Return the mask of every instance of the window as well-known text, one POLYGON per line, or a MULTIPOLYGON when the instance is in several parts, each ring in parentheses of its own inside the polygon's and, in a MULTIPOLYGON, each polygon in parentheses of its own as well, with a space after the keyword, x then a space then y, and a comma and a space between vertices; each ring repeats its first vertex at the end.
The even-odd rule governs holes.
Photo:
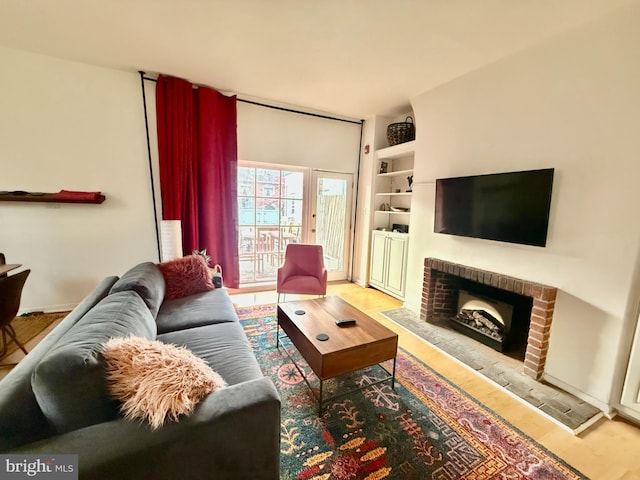
POLYGON ((276 166, 239 162, 238 171, 238 207, 239 229, 240 281, 242 286, 265 282, 275 282, 277 269, 281 264, 287 244, 302 241, 304 187, 305 183, 305 170, 292 167, 283 168, 276 166))

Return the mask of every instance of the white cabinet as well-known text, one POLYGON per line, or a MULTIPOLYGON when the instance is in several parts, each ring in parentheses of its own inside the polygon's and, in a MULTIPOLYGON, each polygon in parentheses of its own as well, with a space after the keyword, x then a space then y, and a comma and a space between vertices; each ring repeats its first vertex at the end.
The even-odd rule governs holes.
POLYGON ((380 231, 373 231, 371 240, 370 285, 391 295, 402 300, 405 294, 406 272, 408 245, 408 234, 380 231))
POLYGON ((636 330, 632 350, 630 356, 625 380, 619 409, 621 413, 640 422, 640 320, 639 318, 636 330))
POLYGON ((408 177, 413 177, 413 169, 415 145, 415 140, 382 149, 376 151, 376 166, 374 182, 373 208, 374 214, 374 228, 385 228, 392 231, 393 224, 408 225, 410 216, 412 193, 409 184, 408 177))

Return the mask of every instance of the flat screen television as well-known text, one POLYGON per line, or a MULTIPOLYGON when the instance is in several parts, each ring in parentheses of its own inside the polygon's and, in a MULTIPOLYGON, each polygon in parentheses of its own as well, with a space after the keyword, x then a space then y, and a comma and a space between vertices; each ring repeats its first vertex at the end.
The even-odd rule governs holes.
POLYGON ((547 238, 554 169, 535 170, 440 179, 436 179, 436 190, 434 232, 439 233, 545 247, 547 238))

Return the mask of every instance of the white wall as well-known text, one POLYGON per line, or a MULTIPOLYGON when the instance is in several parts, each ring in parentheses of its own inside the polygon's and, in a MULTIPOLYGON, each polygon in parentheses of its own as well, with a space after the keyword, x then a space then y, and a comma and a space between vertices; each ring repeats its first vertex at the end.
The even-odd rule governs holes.
POLYGON ((21 263, 32 270, 23 293, 21 311, 46 310, 72 307, 106 275, 119 275, 135 263, 146 260, 158 261, 139 75, 134 73, 121 72, 8 49, 0 48, 0 106, 0 190, 19 190, 53 192, 61 190, 102 191, 107 197, 102 205, 0 202, 0 250, 6 254, 8 263, 21 263))
POLYGON ((419 311, 424 257, 435 257, 554 286, 559 288, 545 375, 547 379, 564 386, 601 407, 611 403, 612 380, 622 367, 617 361, 620 339, 628 334, 628 306, 634 276, 640 236, 637 207, 640 203, 639 175, 640 71, 637 48, 640 43, 640 11, 636 8, 572 32, 456 80, 440 88, 415 97, 412 102, 418 126, 411 223, 410 263, 406 306, 419 311), (435 178, 542 168, 556 168, 547 248, 538 248, 433 233, 434 183, 435 178))
MULTIPOLYGON (((102 191, 107 197, 102 205, 47 204, 0 202, 0 251, 5 253, 9 263, 21 263, 32 271, 24 290, 21 311, 50 310, 72 308, 106 275, 119 275, 140 261, 158 261, 140 79, 139 74, 97 67, 0 47, 0 62, 3 66, 0 87, 0 189, 54 192, 59 190, 102 191)), ((356 174, 361 125, 301 115, 238 102, 238 147, 240 159, 302 166, 356 174)), ((151 146, 159 219, 160 212, 155 113, 155 83, 146 81, 151 146)))

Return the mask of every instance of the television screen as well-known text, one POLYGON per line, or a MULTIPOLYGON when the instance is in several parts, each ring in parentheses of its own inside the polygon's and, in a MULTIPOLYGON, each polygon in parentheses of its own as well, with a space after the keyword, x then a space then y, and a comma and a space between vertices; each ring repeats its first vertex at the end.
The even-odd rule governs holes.
POLYGON ((537 246, 546 246, 554 169, 536 170, 440 179, 436 179, 436 191, 434 232, 537 246))

